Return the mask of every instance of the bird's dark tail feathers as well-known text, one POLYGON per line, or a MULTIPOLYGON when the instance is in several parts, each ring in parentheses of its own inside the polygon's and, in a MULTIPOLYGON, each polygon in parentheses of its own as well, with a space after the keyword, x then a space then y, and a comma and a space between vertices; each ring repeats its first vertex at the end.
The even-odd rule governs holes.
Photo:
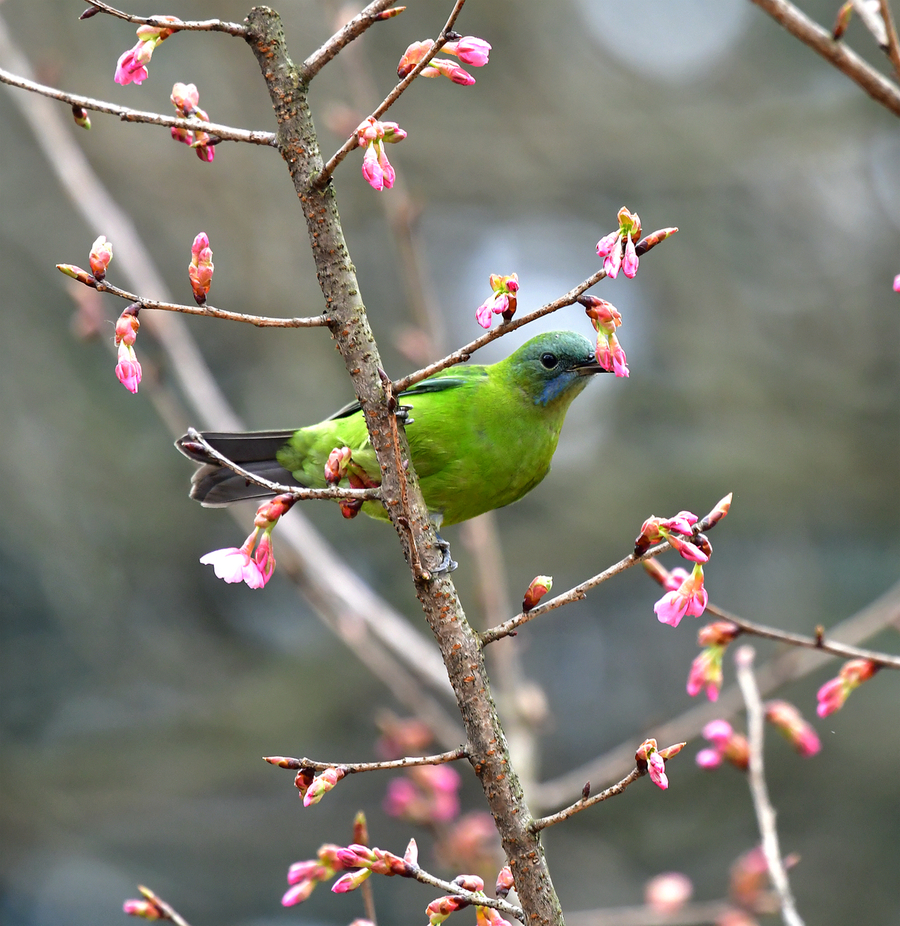
MULTIPOLYGON (((201 437, 218 452, 250 473, 280 484, 297 487, 302 485, 274 457, 292 435, 294 431, 261 431, 257 432, 203 432, 201 437)), ((192 476, 190 497, 198 501, 205 507, 222 507, 241 500, 269 497, 275 494, 264 487, 255 484, 212 459, 204 447, 187 434, 176 440, 175 446, 187 457, 200 465, 192 476)))

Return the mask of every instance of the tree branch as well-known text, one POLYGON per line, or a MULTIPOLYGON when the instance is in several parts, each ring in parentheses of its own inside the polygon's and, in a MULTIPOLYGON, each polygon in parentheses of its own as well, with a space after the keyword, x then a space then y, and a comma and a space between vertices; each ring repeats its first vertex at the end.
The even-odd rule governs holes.
POLYGON ((535 832, 563 821, 588 808, 609 798, 623 793, 628 786, 645 775, 647 771, 640 771, 636 766, 627 776, 614 785, 595 795, 581 799, 556 813, 534 820, 531 827, 535 832))
MULTIPOLYGON (((433 43, 429 50, 408 75, 402 79, 371 114, 372 118, 378 120, 394 104, 409 86, 427 66, 448 40, 447 33, 451 30, 463 7, 465 0, 456 0, 453 10, 438 38, 433 43)), ((320 189, 326 185, 337 167, 348 154, 358 146, 358 140, 355 132, 327 162, 315 181, 315 186, 320 189)))
MULTIPOLYGON (((234 36, 245 37, 248 28, 242 24, 228 22, 215 19, 202 21, 183 21, 173 24, 158 16, 144 17, 126 13, 100 0, 90 0, 89 8, 93 7, 116 18, 122 19, 128 22, 140 25, 162 26, 180 31, 214 31, 226 33, 234 36)), ((83 13, 81 18, 86 18, 83 13)))
POLYGON ((241 142, 272 147, 276 147, 276 137, 274 133, 251 130, 245 130, 192 118, 171 117, 156 113, 137 110, 50 87, 0 69, 0 82, 72 105, 76 105, 88 110, 117 116, 124 122, 141 123, 203 131, 220 140, 241 142))
POLYGON ((361 762, 341 763, 316 761, 306 758, 297 758, 277 756, 264 757, 265 761, 275 766, 291 770, 310 769, 320 772, 330 768, 337 768, 348 774, 385 770, 402 769, 421 766, 431 766, 443 764, 468 757, 468 749, 464 744, 453 750, 434 755, 419 757, 404 757, 399 759, 371 762, 361 762))
POLYGON ((829 32, 808 17, 788 0, 750 0, 766 12, 794 36, 814 50, 857 84, 872 98, 896 115, 900 117, 900 87, 881 74, 843 43, 834 40, 829 32))
POLYGON ((319 282, 324 294, 329 324, 366 418, 371 443, 382 471, 382 487, 384 506, 401 540, 427 620, 439 644, 466 731, 470 761, 480 781, 499 832, 530 926, 547 926, 562 923, 562 914, 538 836, 528 830, 531 818, 519 780, 509 761, 509 752, 491 695, 479 639, 466 620, 453 583, 446 575, 432 575, 428 562, 420 573, 414 567, 426 552, 431 560, 436 558, 436 537, 431 526, 402 430, 398 428, 379 374, 382 364, 359 293, 359 286, 342 231, 332 184, 320 189, 313 185, 323 166, 307 100, 308 85, 288 56, 280 21, 272 10, 257 7, 250 11, 248 41, 256 56, 268 87, 279 128, 279 145, 305 216, 319 282), (406 486, 402 486, 397 460, 405 470, 406 486))
POLYGON ((763 852, 765 856, 771 880, 780 900, 783 920, 787 926, 803 926, 803 921, 798 913, 781 856, 776 825, 776 813, 769 799, 764 770, 763 747, 765 712, 753 672, 752 666, 755 653, 751 646, 741 646, 735 654, 738 683, 746 706, 749 749, 748 781, 761 836, 763 852))

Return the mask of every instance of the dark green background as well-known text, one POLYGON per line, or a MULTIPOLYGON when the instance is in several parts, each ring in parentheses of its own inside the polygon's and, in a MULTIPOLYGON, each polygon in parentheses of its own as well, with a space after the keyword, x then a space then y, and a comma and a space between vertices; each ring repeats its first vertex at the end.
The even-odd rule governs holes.
MULTIPOLYGON (((890 286, 900 267, 900 124, 748 2, 469 2, 458 27, 493 43, 491 62, 470 89, 423 79, 390 113, 410 134, 388 153, 416 206, 432 301, 454 347, 480 333, 473 319, 491 273, 519 272, 523 311, 557 296, 598 268, 594 245, 626 203, 649 228, 678 224, 681 232, 643 261, 638 277, 596 288, 620 308, 631 379, 597 382, 573 407, 551 475, 530 498, 499 514, 513 602, 536 573, 552 574, 560 591, 625 555, 645 516, 706 509, 734 490, 733 514, 715 531, 707 584, 715 601, 750 618, 801 631, 833 625, 887 589, 898 577, 900 297, 890 286)), ((378 705, 401 710, 278 576, 263 593, 220 584, 198 556, 244 536, 228 517, 187 502, 189 468, 143 393, 134 398, 116 383, 107 346, 69 333, 74 304, 55 262, 84 263, 96 232, 78 217, 4 87, 0 93, 0 466, 4 528, 0 540, 0 790, 0 921, 31 926, 121 924, 120 902, 146 882, 196 923, 347 922, 362 914, 357 895, 335 898, 324 889, 291 913, 278 906, 287 865, 327 841, 348 842, 351 813, 366 806, 374 843, 400 851, 412 832, 380 812, 383 777, 352 778, 315 809, 303 811, 285 774, 262 765, 259 755, 281 753, 339 759, 371 758, 378 705)), ((94 167, 138 226, 177 299, 190 301, 186 270, 192 236, 206 230, 215 252, 214 304, 261 314, 315 314, 322 309, 301 217, 284 167, 275 151, 223 143, 208 166, 161 130, 96 115, 90 134, 72 129, 94 167)), ((899 923, 898 678, 885 672, 818 728, 824 752, 804 761, 771 733, 767 759, 784 849, 803 856, 791 878, 807 923, 899 923)), ((660 627, 651 610, 658 590, 635 572, 521 632, 515 641, 529 676, 545 689, 552 714, 542 741, 539 777, 556 775, 690 707, 684 685, 697 623, 660 627)), ((723 895, 729 863, 756 840, 747 790, 739 773, 696 771, 693 744, 671 767, 668 793, 641 782, 625 796, 546 835, 555 881, 567 910, 640 902, 643 881, 664 869, 686 870, 703 900, 723 895)), ((267 130, 275 128, 256 62, 240 40, 216 34, 177 35, 158 48, 143 87, 114 85, 115 58, 134 43, 133 27, 103 16, 79 24, 80 0, 5 0, 0 11, 43 82, 139 108, 168 112, 171 83, 193 80, 213 121, 267 130)), ((351 398, 339 359, 323 330, 278 332, 192 319, 188 324, 237 411, 254 428, 295 426, 319 419, 351 398)), ((339 169, 335 184, 350 246, 388 371, 396 377, 412 368, 395 344, 416 318, 406 300, 381 199, 361 180, 358 152, 339 169)), ((393 70, 407 43, 436 33, 450 5, 430 1, 375 29, 316 80, 311 97, 327 153, 342 141, 326 127, 342 105, 356 122, 393 86, 393 70), (363 103, 355 105, 351 65, 362 72, 363 103)), ((378 591, 420 625, 420 611, 389 527, 342 519, 331 505, 304 509, 378 591)), ((289 45, 299 61, 330 33, 338 5, 291 0, 281 5, 289 45)), ((421 922, 432 891, 395 880, 375 884, 382 922, 421 922)), ((241 20, 243 4, 171 1, 164 7, 133 10, 241 20)), ((452 529, 460 590, 473 619, 480 620, 470 553, 452 529)), ((812 717, 815 691, 837 663, 783 692, 812 717)), ((161 353, 144 334, 136 347, 148 373, 175 389, 161 353)), ((568 309, 550 324, 591 333, 581 310, 568 309)), ((808 12, 829 23, 835 3, 807 2, 808 12)), ((869 36, 855 23, 847 39, 868 52, 869 36)), ((466 806, 482 806, 475 781, 467 774, 466 806)), ((894 631, 872 642, 896 651, 894 631)))

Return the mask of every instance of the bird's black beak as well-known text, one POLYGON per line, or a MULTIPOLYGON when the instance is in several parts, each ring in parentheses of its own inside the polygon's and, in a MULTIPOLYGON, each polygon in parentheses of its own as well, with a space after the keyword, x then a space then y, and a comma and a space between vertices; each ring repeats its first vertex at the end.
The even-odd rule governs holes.
POLYGON ((596 373, 609 372, 613 372, 602 367, 593 357, 579 362, 574 365, 573 369, 575 373, 582 376, 591 375, 596 373))

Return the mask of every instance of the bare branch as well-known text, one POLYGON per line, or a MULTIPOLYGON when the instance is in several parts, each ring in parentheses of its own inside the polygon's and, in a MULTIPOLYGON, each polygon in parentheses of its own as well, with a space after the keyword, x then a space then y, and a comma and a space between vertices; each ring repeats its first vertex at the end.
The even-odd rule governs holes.
POLYGON ((783 920, 787 926, 803 926, 803 921, 798 913, 781 856, 776 825, 776 813, 769 799, 764 771, 763 744, 765 712, 752 668, 755 652, 751 646, 741 646, 735 654, 738 683, 746 705, 749 749, 748 781, 761 835, 763 852, 765 856, 771 880, 780 900, 783 920))
POLYGON ((586 592, 643 561, 655 557, 671 548, 667 541, 653 547, 640 556, 636 556, 632 553, 600 573, 559 595, 541 604, 527 612, 523 612, 503 623, 480 634, 482 645, 487 645, 512 634, 522 625, 533 619, 563 606, 585 598, 586 592))
POLYGON ((318 489, 284 485, 264 478, 241 467, 216 450, 203 438, 202 434, 193 428, 188 428, 187 435, 191 440, 201 445, 207 454, 220 464, 241 476, 251 483, 268 489, 277 495, 289 494, 297 499, 304 500, 317 499, 336 500, 340 499, 377 500, 381 498, 381 491, 379 487, 362 489, 346 488, 335 486, 318 489))
MULTIPOLYGON (((633 762, 634 750, 632 741, 625 741, 586 763, 559 776, 535 786, 530 796, 532 804, 544 808, 559 806, 580 790, 585 780, 601 783, 616 781, 633 762)), ((698 735, 705 724, 714 719, 732 717, 740 710, 742 699, 735 685, 722 691, 717 702, 703 702, 697 704, 655 729, 659 741, 688 740, 698 735)), ((831 629, 832 639, 851 643, 866 639, 889 625, 900 623, 900 581, 877 599, 831 629)), ((830 657, 826 654, 793 648, 766 662, 757 673, 759 689, 766 695, 788 682, 804 677, 822 666, 830 657)))
POLYGON ((588 808, 609 798, 623 793, 628 786, 647 773, 635 767, 627 776, 614 785, 595 795, 582 799, 554 814, 534 820, 531 827, 534 833, 563 821, 588 808))
POLYGON ((102 293, 109 293, 130 302, 139 304, 142 309, 167 311, 251 324, 258 327, 298 328, 326 327, 329 319, 324 315, 308 317, 283 318, 259 316, 219 309, 207 304, 202 306, 179 304, 147 299, 122 289, 105 280, 99 281, 88 275, 88 279, 80 281, 102 293))
POLYGON ((358 38, 374 24, 383 20, 382 13, 395 5, 396 0, 375 0, 350 20, 336 33, 302 63, 301 73, 304 80, 309 81, 348 44, 358 38))
POLYGON ((887 37, 887 53, 893 66, 895 78, 900 79, 900 43, 890 7, 887 0, 880 0, 880 10, 883 19, 887 37))
POLYGON ((276 756, 264 757, 265 761, 275 766, 291 770, 310 769, 320 772, 330 768, 337 768, 348 774, 374 771, 400 769, 421 766, 433 766, 459 760, 468 757, 468 749, 464 744, 453 750, 434 755, 419 757, 404 757, 399 759, 371 762, 338 763, 317 761, 306 758, 297 758, 276 756))
MULTIPOLYGON (((463 7, 465 0, 457 0, 441 33, 429 50, 408 75, 402 79, 372 113, 371 117, 377 120, 389 109, 427 66, 448 40, 447 33, 451 30, 463 7)), ((315 180, 315 187, 320 190, 325 186, 336 168, 347 155, 358 146, 357 136, 353 133, 344 144, 328 161, 315 180)))
POLYGON ((818 53, 857 84, 871 97, 896 115, 900 117, 900 87, 881 74, 843 43, 834 40, 829 31, 813 21, 787 0, 750 0, 771 16, 789 32, 818 53))
POLYGON ((812 637, 786 631, 749 621, 733 614, 713 604, 708 604, 706 610, 712 615, 733 623, 746 633, 799 647, 820 650, 842 658, 860 658, 869 660, 885 668, 900 669, 900 657, 833 641, 825 638, 824 630, 812 637))
POLYGON ((220 140, 234 141, 272 147, 276 147, 277 139, 275 133, 252 130, 245 130, 192 118, 173 117, 151 112, 137 110, 50 87, 0 69, 0 82, 92 111, 118 116, 123 122, 132 122, 203 131, 220 140))
POLYGON ((126 13, 98 0, 90 0, 90 5, 114 17, 139 25, 163 26, 178 31, 214 31, 226 33, 235 36, 244 37, 247 33, 247 27, 242 24, 228 22, 214 19, 202 21, 182 21, 174 24, 159 16, 144 17, 126 13))

